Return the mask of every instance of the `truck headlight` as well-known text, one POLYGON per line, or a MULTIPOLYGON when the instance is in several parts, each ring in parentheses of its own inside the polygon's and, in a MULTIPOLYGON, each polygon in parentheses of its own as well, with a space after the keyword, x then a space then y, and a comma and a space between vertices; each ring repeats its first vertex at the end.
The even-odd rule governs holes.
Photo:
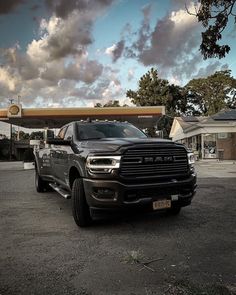
POLYGON ((91 173, 111 173, 112 169, 118 169, 120 166, 120 162, 121 156, 88 156, 86 163, 86 167, 88 168, 91 173))
POLYGON ((189 153, 188 154, 188 162, 191 166, 192 165, 195 163, 195 158, 193 153, 191 152, 189 153))

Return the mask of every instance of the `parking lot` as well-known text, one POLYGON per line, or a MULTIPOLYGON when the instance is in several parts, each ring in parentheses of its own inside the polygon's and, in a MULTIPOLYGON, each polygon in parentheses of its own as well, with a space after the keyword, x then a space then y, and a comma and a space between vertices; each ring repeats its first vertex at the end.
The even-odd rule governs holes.
POLYGON ((34 190, 34 170, 23 170, 20 163, 0 163, 0 295, 11 294, 81 294, 85 295, 96 294, 148 295, 159 294, 236 294, 236 253, 235 232, 236 164, 232 162, 213 162, 199 161, 196 166, 198 173, 198 191, 191 206, 184 208, 179 216, 168 216, 163 213, 153 213, 140 215, 122 216, 116 219, 100 221, 88 228, 84 229, 78 228, 73 220, 70 207, 70 201, 64 199, 54 192, 39 194, 34 190))

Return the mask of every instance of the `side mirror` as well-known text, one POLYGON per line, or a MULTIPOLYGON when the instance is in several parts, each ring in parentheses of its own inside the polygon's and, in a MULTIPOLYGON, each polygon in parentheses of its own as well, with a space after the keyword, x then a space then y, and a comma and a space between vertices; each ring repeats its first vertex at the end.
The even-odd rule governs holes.
POLYGON ((49 129, 47 131, 47 139, 50 140, 55 138, 54 133, 54 131, 49 129))
POLYGON ((59 145, 70 146, 71 144, 71 140, 64 140, 60 138, 52 138, 54 139, 49 139, 45 142, 48 144, 59 145))

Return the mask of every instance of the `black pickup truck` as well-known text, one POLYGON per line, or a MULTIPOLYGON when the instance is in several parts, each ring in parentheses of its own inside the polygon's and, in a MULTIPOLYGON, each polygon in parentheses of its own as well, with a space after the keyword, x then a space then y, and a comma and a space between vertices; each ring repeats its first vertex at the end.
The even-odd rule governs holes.
POLYGON ((78 226, 88 226, 97 212, 124 210, 135 208, 147 208, 151 210, 166 210, 171 213, 178 214, 182 207, 190 204, 196 190, 196 174, 194 168, 194 155, 188 151, 184 145, 167 140, 147 137, 145 133, 127 122, 93 121, 80 121, 69 123, 60 129, 58 137, 47 141, 45 148, 35 150, 35 183, 37 192, 45 192, 52 188, 66 198, 72 198, 72 209, 74 220, 78 226))

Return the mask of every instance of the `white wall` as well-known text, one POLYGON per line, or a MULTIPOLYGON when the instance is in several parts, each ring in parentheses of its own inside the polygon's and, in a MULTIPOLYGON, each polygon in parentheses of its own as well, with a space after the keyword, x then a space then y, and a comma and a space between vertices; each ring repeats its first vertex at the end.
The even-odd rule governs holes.
MULTIPOLYGON (((6 135, 7 138, 10 138, 10 124, 6 123, 0 121, 0 134, 6 135)), ((23 132, 31 134, 33 132, 38 131, 42 131, 45 129, 35 129, 19 127, 19 131, 23 131, 23 132)), ((18 126, 13 125, 13 132, 18 132, 18 126)), ((54 129, 52 130, 56 130, 58 129, 54 129)), ((57 132, 56 133, 57 135, 57 132)))
POLYGON ((6 135, 9 139, 10 137, 10 124, 2 122, 0 122, 0 134, 6 135))

